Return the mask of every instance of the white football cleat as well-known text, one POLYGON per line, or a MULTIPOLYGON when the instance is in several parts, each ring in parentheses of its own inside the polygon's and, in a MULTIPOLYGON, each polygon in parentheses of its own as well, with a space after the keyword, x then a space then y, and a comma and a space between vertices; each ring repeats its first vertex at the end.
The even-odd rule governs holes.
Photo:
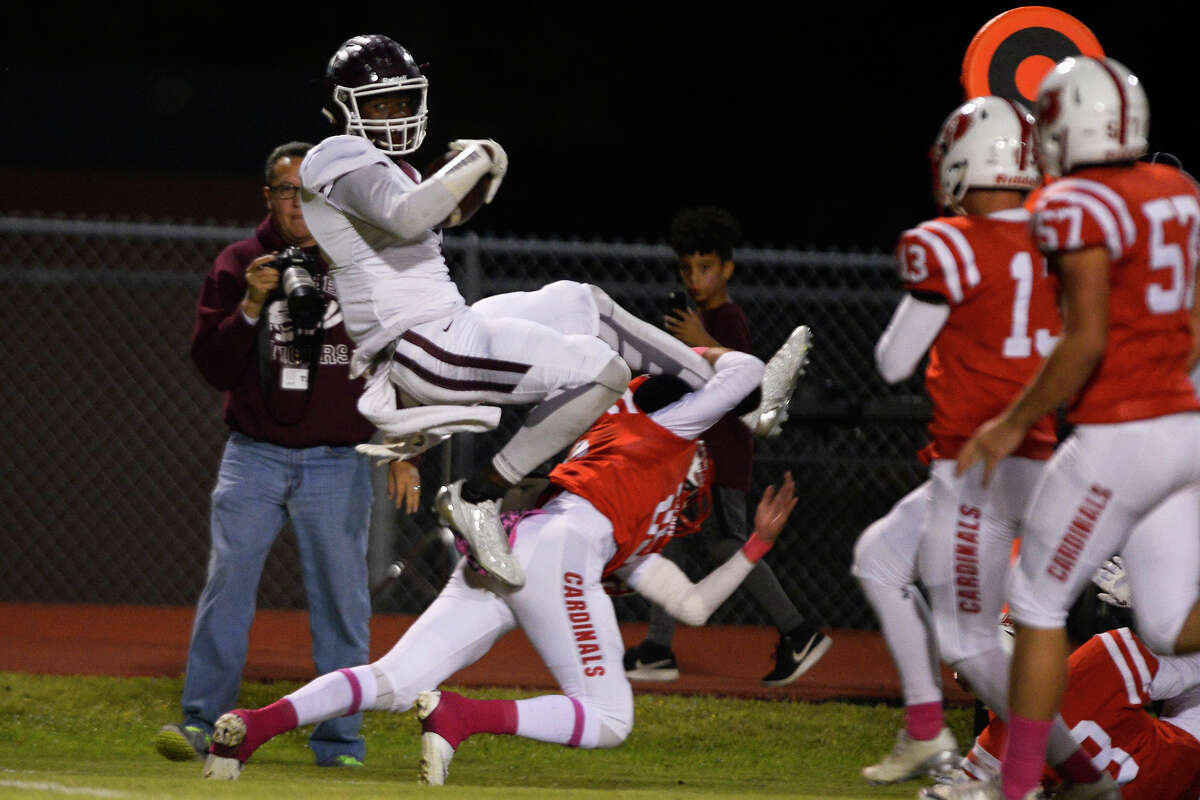
POLYGON ((214 726, 210 750, 202 771, 202 778, 218 780, 237 780, 243 767, 243 763, 237 756, 237 750, 245 738, 246 730, 246 723, 237 713, 230 712, 220 716, 214 726))
POLYGON ((811 338, 811 332, 808 326, 801 325, 795 328, 785 342, 766 364, 761 387, 761 400, 758 408, 741 417, 744 424, 759 438, 763 438, 778 435, 782 425, 788 418, 787 407, 799 379, 804 372, 809 358, 811 338))
POLYGON ((866 781, 876 785, 900 782, 923 776, 934 776, 940 773, 946 773, 958 766, 959 758, 957 745, 952 732, 944 726, 932 740, 913 740, 902 727, 898 732, 893 749, 880 763, 862 768, 861 773, 866 781))
POLYGON ((485 501, 475 504, 464 501, 460 495, 464 480, 460 480, 442 487, 437 493, 434 504, 442 524, 453 529, 465 540, 475 561, 482 569, 502 582, 514 587, 521 587, 525 581, 524 570, 512 554, 507 535, 499 519, 499 504, 495 501, 485 501))
MULTIPOLYGON (((1005 800, 997 779, 986 781, 970 781, 965 783, 945 784, 940 784, 924 788, 919 791, 917 797, 922 800, 1005 800)), ((1023 800, 1049 800, 1050 796, 1039 786, 1032 789, 1024 795, 1023 800)))
POLYGON ((427 722, 440 703, 441 691, 423 691, 418 694, 415 704, 418 718, 422 723, 421 752, 418 781, 425 785, 444 785, 448 774, 449 765, 455 753, 455 748, 427 722))

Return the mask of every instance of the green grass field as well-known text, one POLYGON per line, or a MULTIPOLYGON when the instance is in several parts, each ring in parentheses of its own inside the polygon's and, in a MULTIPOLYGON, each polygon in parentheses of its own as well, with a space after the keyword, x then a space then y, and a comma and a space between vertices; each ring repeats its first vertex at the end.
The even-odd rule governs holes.
MULTIPOLYGON (((889 750, 902 717, 900 708, 854 704, 747 701, 701 697, 637 695, 635 730, 620 749, 582 751, 509 737, 478 735, 462 745, 452 764, 448 786, 434 789, 416 784, 420 729, 413 714, 366 713, 367 762, 363 769, 316 768, 305 744, 308 728, 279 737, 260 749, 236 783, 201 781, 199 763, 170 763, 154 752, 152 740, 160 724, 178 720, 179 679, 59 677, 0 672, 0 797, 259 798, 400 798, 435 795, 440 798, 723 798, 727 797, 866 798, 914 797, 920 782, 877 788, 863 783, 857 771, 889 750)), ((296 688, 294 683, 245 684, 242 704, 261 706, 296 688)), ((947 717, 961 743, 969 741, 970 711, 950 710, 947 717)), ((500 689, 468 692, 476 697, 524 697, 531 692, 500 689)))

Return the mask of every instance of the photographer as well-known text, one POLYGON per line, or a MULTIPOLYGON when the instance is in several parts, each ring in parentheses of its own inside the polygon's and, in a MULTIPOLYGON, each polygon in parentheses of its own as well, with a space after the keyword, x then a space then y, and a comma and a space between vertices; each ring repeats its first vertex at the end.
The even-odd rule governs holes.
MULTIPOLYGON (((189 648, 182 702, 183 722, 165 725, 154 740, 159 753, 172 760, 191 760, 206 753, 215 717, 236 703, 262 569, 275 538, 289 518, 296 534, 309 608, 316 675, 367 662, 370 608, 366 554, 372 494, 368 460, 354 451, 354 445, 367 441, 375 430, 355 409, 362 382, 350 379, 348 370, 351 348, 329 277, 300 210, 298 169, 309 144, 292 142, 277 147, 267 158, 263 194, 268 214, 251 237, 227 246, 215 260, 198 300, 191 354, 206 381, 225 393, 224 418, 230 429, 212 497, 211 544, 206 581, 197 606, 189 648)), ((361 715, 328 721, 314 730, 309 742, 319 765, 360 766, 366 749, 359 733, 361 715)), ((420 494, 416 470, 403 462, 393 462, 388 486, 398 505, 414 510, 420 494)))

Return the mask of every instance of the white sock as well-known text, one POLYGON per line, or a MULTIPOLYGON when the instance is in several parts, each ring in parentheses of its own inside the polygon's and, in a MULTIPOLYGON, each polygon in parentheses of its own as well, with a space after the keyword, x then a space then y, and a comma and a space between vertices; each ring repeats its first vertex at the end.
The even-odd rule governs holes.
POLYGON ((374 672, 369 665, 331 672, 312 681, 286 697, 292 704, 296 712, 299 726, 311 724, 343 716, 363 710, 372 710, 376 700, 376 680, 374 672))
POLYGON ((908 705, 943 701, 940 679, 940 665, 935 642, 925 621, 927 613, 923 615, 924 601, 916 587, 911 585, 902 588, 891 586, 859 576, 858 580, 880 623, 883 635, 899 674, 904 702, 908 705))
POLYGON ((583 746, 584 730, 584 716, 582 704, 565 695, 547 695, 516 701, 518 715, 517 736, 547 742, 569 745, 575 739, 574 746, 583 746))

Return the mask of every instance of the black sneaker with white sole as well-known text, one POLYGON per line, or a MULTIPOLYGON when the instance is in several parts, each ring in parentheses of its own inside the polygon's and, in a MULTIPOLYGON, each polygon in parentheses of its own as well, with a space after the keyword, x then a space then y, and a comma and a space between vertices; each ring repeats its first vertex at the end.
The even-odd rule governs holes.
POLYGON ((679 672, 674 653, 668 648, 648 640, 627 650, 624 656, 624 665, 627 677, 632 680, 665 682, 678 680, 679 672))
POLYGON ((781 636, 775 652, 775 668, 760 680, 765 686, 780 687, 791 684, 818 662, 825 654, 833 642, 829 637, 812 627, 805 625, 781 636))

